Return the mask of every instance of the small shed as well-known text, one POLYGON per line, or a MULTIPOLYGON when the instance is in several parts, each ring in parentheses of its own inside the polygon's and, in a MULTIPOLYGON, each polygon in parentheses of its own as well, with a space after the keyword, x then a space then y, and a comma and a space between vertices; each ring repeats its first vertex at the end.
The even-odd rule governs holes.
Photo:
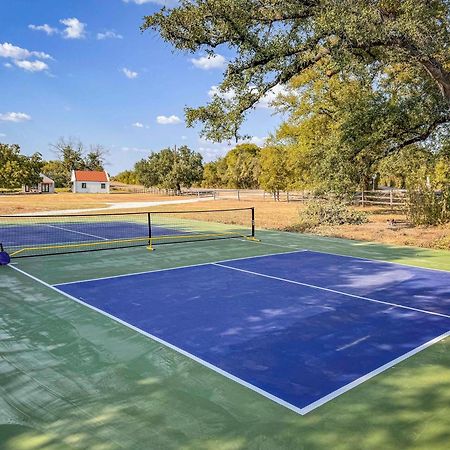
POLYGON ((72 186, 72 193, 110 193, 110 181, 108 173, 105 171, 87 171, 73 170, 71 178, 72 186))
POLYGON ((22 187, 22 191, 26 193, 54 193, 55 191, 55 182, 47 176, 43 174, 40 174, 41 178, 41 183, 40 181, 37 185, 31 186, 25 185, 22 187))

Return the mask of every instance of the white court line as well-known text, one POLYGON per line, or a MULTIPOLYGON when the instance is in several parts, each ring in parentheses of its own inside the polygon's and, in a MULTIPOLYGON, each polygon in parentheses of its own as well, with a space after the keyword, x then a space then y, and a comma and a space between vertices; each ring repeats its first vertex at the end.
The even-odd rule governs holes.
MULTIPOLYGON (((374 262, 380 262, 425 270, 450 273, 450 270, 426 267, 404 263, 384 260, 385 259, 373 259, 368 257, 352 256, 339 253, 328 252, 317 250, 307 249, 308 251, 322 254, 326 254, 340 256, 374 262)), ((264 229, 262 231, 269 234, 284 233, 297 238, 299 237, 314 240, 331 241, 338 244, 342 244, 345 238, 339 238, 302 233, 282 231, 276 231, 264 229)), ((380 245, 380 242, 362 241, 354 241, 365 246, 366 244, 373 245, 380 245)), ((414 249, 419 251, 424 249, 402 246, 404 247, 396 247, 401 251, 405 248, 409 250, 414 249)), ((264 244, 281 246, 282 245, 264 242, 264 244)), ((361 250, 365 250, 362 246, 361 250)))
POLYGON ((188 352, 177 347, 162 339, 144 331, 120 319, 73 296, 14 266, 8 265, 14 270, 30 278, 48 288, 60 294, 125 326, 181 354, 227 378, 238 383, 243 386, 301 415, 305 415, 328 402, 403 361, 436 343, 450 336, 450 331, 431 340, 376 369, 314 402, 302 408, 297 407, 243 380, 207 362, 188 352))
POLYGON ((450 319, 450 315, 429 311, 407 306, 384 301, 373 299, 371 298, 343 292, 336 290, 319 286, 301 282, 279 277, 268 275, 261 273, 243 269, 237 268, 219 263, 212 263, 210 264, 227 269, 241 272, 253 275, 276 280, 292 284, 299 285, 324 291, 346 296, 358 299, 381 304, 414 311, 431 315, 434 315, 450 319))
POLYGON ((440 341, 450 336, 450 331, 449 331, 431 340, 395 359, 385 364, 363 376, 323 397, 301 409, 301 414, 304 415, 319 407, 352 389, 394 366, 427 348, 440 341))
POLYGON ((114 279, 119 278, 136 276, 160 272, 171 271, 189 268, 207 266, 207 265, 223 263, 244 260, 264 257, 269 256, 273 256, 286 254, 299 253, 307 252, 309 250, 293 250, 293 251, 260 255, 243 257, 224 260, 209 262, 187 265, 169 268, 159 269, 152 270, 132 273, 101 277, 97 278, 87 279, 62 283, 57 283, 56 286, 60 286, 85 283, 94 281, 114 279))
POLYGON ((190 353, 156 336, 146 332, 135 326, 117 317, 91 305, 65 292, 14 266, 8 265, 14 270, 30 278, 48 288, 74 301, 111 319, 175 351, 214 371, 227 378, 240 384, 285 407, 299 414, 303 415, 303 410, 249 383, 190 353))
POLYGON ((328 252, 316 250, 305 249, 305 251, 312 253, 324 254, 325 255, 341 256, 345 258, 349 258, 361 260, 373 263, 384 263, 392 265, 396 265, 405 267, 412 268, 429 271, 433 271, 442 273, 446 273, 450 275, 450 271, 442 269, 431 268, 420 266, 391 261, 388 261, 380 259, 374 259, 362 257, 354 256, 347 255, 343 254, 328 252))
POLYGON ((49 227, 62 230, 73 233, 87 236, 97 238, 106 241, 110 239, 99 236, 87 233, 77 231, 61 227, 53 225, 45 224, 42 224, 48 227, 49 227))
POLYGON ((297 247, 298 249, 298 246, 293 244, 294 245, 284 245, 272 243, 264 241, 261 241, 257 243, 259 244, 273 246, 283 248, 292 248, 290 249, 297 247))

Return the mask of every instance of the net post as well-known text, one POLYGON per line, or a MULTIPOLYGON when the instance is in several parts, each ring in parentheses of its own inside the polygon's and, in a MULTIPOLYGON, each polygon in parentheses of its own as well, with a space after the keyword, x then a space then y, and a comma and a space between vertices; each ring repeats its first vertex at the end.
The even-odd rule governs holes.
POLYGON ((255 236, 255 209, 253 206, 251 209, 251 218, 252 224, 251 237, 254 238, 255 236))
POLYGON ((255 208, 253 207, 250 208, 251 212, 251 234, 246 236, 242 236, 247 240, 253 242, 260 242, 260 240, 255 237, 255 208))
POLYGON ((148 244, 147 248, 149 251, 153 251, 154 249, 152 245, 152 228, 151 213, 149 212, 147 213, 148 231, 148 244))

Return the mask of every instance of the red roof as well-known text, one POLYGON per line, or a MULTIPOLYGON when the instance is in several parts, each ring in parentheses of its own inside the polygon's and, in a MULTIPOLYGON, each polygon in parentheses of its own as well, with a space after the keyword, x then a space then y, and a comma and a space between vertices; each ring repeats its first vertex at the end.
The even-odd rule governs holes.
POLYGON ((75 173, 75 177, 76 181, 91 182, 107 182, 109 181, 107 175, 108 174, 104 171, 82 171, 76 170, 75 173))

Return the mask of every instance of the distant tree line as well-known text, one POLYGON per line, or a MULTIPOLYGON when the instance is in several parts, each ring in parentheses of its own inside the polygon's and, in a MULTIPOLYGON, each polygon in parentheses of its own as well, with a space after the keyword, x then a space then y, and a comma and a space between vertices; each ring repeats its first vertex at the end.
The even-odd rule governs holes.
POLYGON ((44 161, 40 153, 35 153, 30 156, 23 155, 19 145, 13 144, 4 144, 0 143, 0 189, 17 189, 24 185, 33 186, 38 184, 41 180, 41 172, 50 178, 55 181, 55 187, 62 188, 70 186, 71 174, 72 170, 104 170, 106 156, 107 152, 102 146, 98 145, 90 146, 87 150, 81 141, 70 139, 65 139, 61 138, 58 142, 52 145, 56 159, 48 161, 44 161))
POLYGON ((35 153, 29 157, 21 154, 19 146, 14 144, 10 145, 0 143, 0 189, 15 189, 20 187, 25 184, 32 185, 39 183, 41 179, 40 173, 44 164, 41 153, 35 153))
POLYGON ((158 187, 164 189, 171 189, 177 192, 181 192, 182 187, 188 188, 194 185, 199 185, 203 178, 203 169, 202 156, 200 153, 193 151, 186 146, 182 146, 179 148, 165 148, 158 152, 151 153, 148 157, 137 162, 132 171, 128 170, 120 173, 114 177, 115 181, 131 184, 141 184, 147 187, 158 187))
POLYGON ((62 138, 51 146, 56 156, 56 159, 45 162, 42 170, 46 175, 55 181, 55 187, 70 187, 71 174, 72 170, 79 170, 100 171, 104 170, 108 151, 100 145, 92 145, 87 148, 81 141, 74 139, 66 139, 62 138))
POLYGON ((283 123, 276 136, 272 137, 264 147, 246 143, 237 145, 224 156, 202 165, 202 156, 185 146, 178 149, 163 149, 136 163, 134 169, 122 172, 113 179, 128 184, 139 184, 180 191, 182 187, 201 186, 207 188, 253 189, 260 188, 275 194, 288 190, 307 190, 318 193, 332 193, 341 197, 351 195, 358 190, 366 190, 381 185, 395 188, 412 189, 427 187, 436 190, 447 190, 450 185, 450 142, 436 150, 422 146, 412 145, 386 157, 372 161, 365 159, 358 164, 345 152, 338 152, 331 158, 305 139, 302 143, 287 143, 285 139, 286 133, 291 132, 296 136, 296 130, 292 131, 288 123, 283 123))

